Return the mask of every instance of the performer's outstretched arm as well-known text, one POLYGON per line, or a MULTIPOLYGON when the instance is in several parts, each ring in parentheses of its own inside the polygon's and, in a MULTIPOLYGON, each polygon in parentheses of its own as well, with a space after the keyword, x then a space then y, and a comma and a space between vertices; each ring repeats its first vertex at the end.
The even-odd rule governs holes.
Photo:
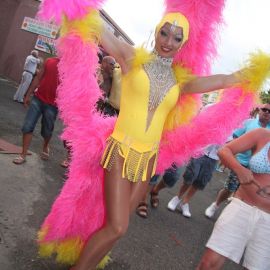
POLYGON ((183 86, 182 93, 202 93, 209 92, 234 86, 235 85, 241 82, 238 76, 236 76, 236 73, 233 73, 228 75, 223 74, 219 74, 210 76, 202 77, 198 77, 188 82, 183 86))
POLYGON ((126 73, 129 71, 130 67, 130 62, 129 60, 133 58, 135 53, 135 50, 131 45, 124 41, 122 41, 117 38, 108 30, 104 27, 103 28, 101 35, 101 44, 108 53, 115 58, 118 63, 120 64, 122 71, 122 73, 126 73))

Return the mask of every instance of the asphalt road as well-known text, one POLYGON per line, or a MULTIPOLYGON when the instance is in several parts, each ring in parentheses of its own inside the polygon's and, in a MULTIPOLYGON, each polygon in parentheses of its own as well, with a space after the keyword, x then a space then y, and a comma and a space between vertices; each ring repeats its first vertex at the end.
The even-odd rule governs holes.
MULTIPOLYGON (((0 168, 1 172, 0 181, 1 186, 0 191, 0 270, 65 270, 69 267, 56 265, 52 259, 39 258, 37 254, 36 233, 64 182, 65 176, 65 170, 59 165, 66 153, 59 138, 62 128, 61 120, 57 120, 54 136, 51 145, 51 155, 48 161, 41 160, 39 156, 42 144, 39 123, 36 128, 30 149, 32 153, 25 164, 17 166, 12 163, 13 155, 0 153, 0 168)), ((160 208, 150 211, 148 219, 143 219, 135 215, 131 217, 130 227, 126 236, 120 240, 112 251, 112 261, 105 270, 152 270, 156 269, 165 270, 194 270, 204 250, 204 246, 212 230, 215 220, 210 220, 204 217, 204 210, 212 202, 226 177, 226 173, 220 173, 216 172, 212 180, 203 192, 198 192, 190 203, 192 217, 188 219, 183 217, 180 213, 169 212, 166 208, 167 202, 178 192, 179 182, 173 189, 166 189, 160 193, 160 208)), ((0 138, 20 147, 22 138, 20 130, 26 111, 22 105, 13 101, 12 98, 16 88, 15 84, 0 77, 0 138)), ((231 262, 227 262, 223 269, 228 270, 242 269, 243 268, 231 262)))

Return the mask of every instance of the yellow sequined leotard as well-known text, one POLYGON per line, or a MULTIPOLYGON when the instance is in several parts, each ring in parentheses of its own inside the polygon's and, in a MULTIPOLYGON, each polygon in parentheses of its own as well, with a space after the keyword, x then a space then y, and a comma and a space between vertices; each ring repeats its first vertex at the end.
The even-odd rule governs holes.
POLYGON ((151 158, 155 159, 154 165, 151 175, 155 173, 156 162, 158 149, 165 121, 168 114, 175 106, 179 96, 179 86, 176 80, 170 63, 163 59, 156 57, 151 62, 135 67, 127 74, 122 77, 122 90, 120 106, 120 112, 113 132, 107 141, 107 145, 101 163, 104 168, 110 170, 114 160, 115 155, 119 154, 123 157, 124 161, 122 173, 122 177, 134 182, 141 180, 145 182, 148 163, 151 158))

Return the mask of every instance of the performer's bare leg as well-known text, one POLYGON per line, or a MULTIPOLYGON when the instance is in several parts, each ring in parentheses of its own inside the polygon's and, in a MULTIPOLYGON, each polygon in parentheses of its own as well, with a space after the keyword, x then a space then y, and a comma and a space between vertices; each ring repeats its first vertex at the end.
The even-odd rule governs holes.
POLYGON ((142 199, 138 202, 141 203, 142 202, 147 203, 148 196, 151 191, 152 191, 153 188, 154 187, 148 184, 148 186, 146 190, 145 194, 143 194, 142 199))
POLYGON ((124 235, 128 227, 130 211, 129 203, 131 191, 131 182, 122 178, 122 169, 123 161, 121 157, 117 156, 115 158, 115 162, 110 171, 105 170, 105 192, 106 200, 105 198, 106 208, 106 223, 104 227, 92 236, 84 249, 74 270, 95 270, 97 265, 112 248, 115 243, 120 237, 124 235))
POLYGON ((167 187, 165 183, 164 184, 164 180, 162 177, 161 179, 158 184, 157 184, 153 187, 152 192, 158 194, 160 191, 161 190, 167 187))
POLYGON ((147 180, 143 182, 141 181, 137 182, 132 184, 130 200, 130 213, 133 213, 137 207, 139 203, 145 199, 145 195, 146 197, 147 195, 150 187, 151 190, 151 186, 149 186, 149 182, 151 178, 151 174, 154 163, 154 156, 149 162, 149 164, 147 174, 147 180))
POLYGON ((114 165, 109 172, 105 170, 105 191, 106 201, 105 199, 106 207, 106 224, 102 229, 93 235, 87 244, 82 253, 77 264, 73 270, 95 270, 97 265, 112 248, 117 240, 126 233, 129 223, 130 209, 134 210, 139 202, 142 198, 148 186, 149 181, 133 183, 127 180, 122 178, 122 170, 123 162, 122 157, 116 156, 114 165))

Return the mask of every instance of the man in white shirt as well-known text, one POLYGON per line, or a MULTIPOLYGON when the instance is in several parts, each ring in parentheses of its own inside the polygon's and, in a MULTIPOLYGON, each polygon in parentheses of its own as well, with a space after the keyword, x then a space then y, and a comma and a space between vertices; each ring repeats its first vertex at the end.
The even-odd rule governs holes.
POLYGON ((23 103, 23 100, 24 96, 28 89, 31 83, 36 72, 36 70, 39 63, 40 65, 41 60, 38 57, 38 51, 36 50, 32 50, 31 53, 31 55, 27 56, 26 61, 25 59, 24 70, 22 76, 21 82, 13 98, 14 100, 15 101, 19 101, 17 102, 23 103))

